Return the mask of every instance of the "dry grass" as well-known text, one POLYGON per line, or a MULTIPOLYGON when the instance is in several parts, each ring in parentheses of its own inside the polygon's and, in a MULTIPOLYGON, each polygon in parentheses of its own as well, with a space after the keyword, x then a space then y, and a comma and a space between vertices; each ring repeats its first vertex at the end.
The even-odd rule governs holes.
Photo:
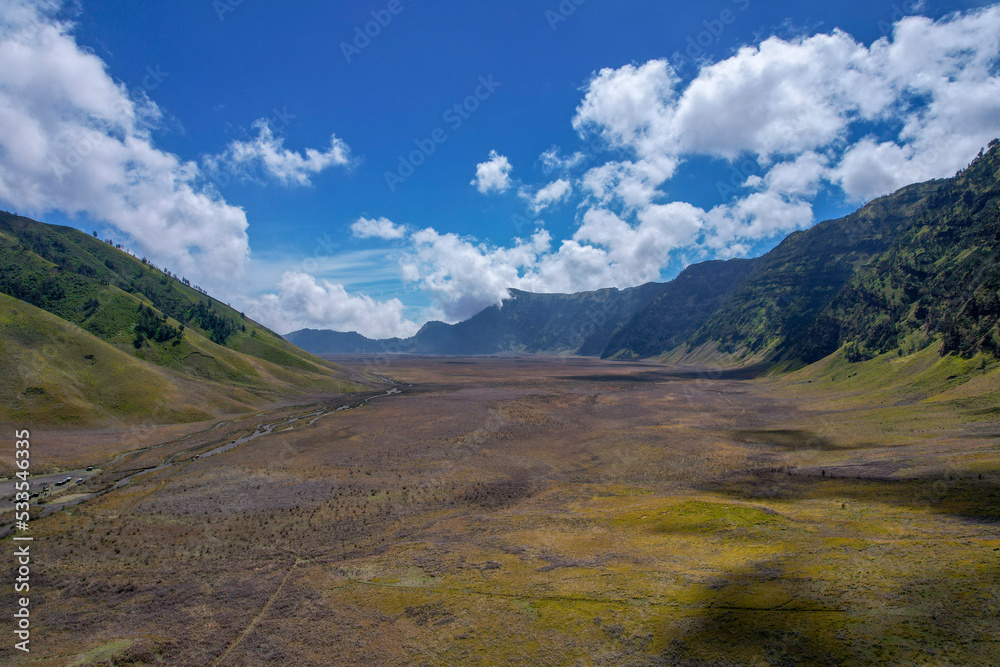
MULTIPOLYGON (((288 407, 189 435, 171 432, 163 446, 134 454, 102 474, 106 484, 131 469, 170 459, 181 462, 34 524, 39 550, 34 664, 419 665, 587 665, 996 664, 1000 659, 994 624, 1000 604, 999 426, 948 403, 843 407, 824 404, 819 393, 797 397, 773 380, 749 382, 678 373, 662 366, 532 358, 517 360, 398 360, 382 372, 407 385, 404 395, 375 399, 362 408, 298 420, 224 454, 192 461, 191 457, 256 426, 316 412, 317 406, 288 407)), ((0 662, 20 660, 3 646, 0 662)))

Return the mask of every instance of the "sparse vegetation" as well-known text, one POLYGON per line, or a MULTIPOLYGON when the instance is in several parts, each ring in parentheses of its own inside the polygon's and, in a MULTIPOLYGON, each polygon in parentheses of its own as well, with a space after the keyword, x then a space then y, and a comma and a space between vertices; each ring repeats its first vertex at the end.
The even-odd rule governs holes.
MULTIPOLYGON (((992 630, 1000 594, 996 572, 999 414, 993 409, 997 368, 939 354, 934 346, 902 358, 892 354, 853 364, 841 356, 785 376, 744 381, 655 365, 571 360, 395 360, 390 371, 407 392, 315 419, 321 406, 303 406, 243 417, 167 439, 106 466, 87 488, 107 487, 134 469, 177 462, 85 503, 34 522, 47 554, 40 564, 37 618, 43 619, 46 642, 38 659, 96 664, 208 664, 224 653, 233 664, 574 664, 936 664, 990 664, 999 658, 992 630), (287 424, 217 457, 191 458, 255 430, 258 423, 287 424)), ((68 434, 60 461, 70 468, 94 459, 68 434)))

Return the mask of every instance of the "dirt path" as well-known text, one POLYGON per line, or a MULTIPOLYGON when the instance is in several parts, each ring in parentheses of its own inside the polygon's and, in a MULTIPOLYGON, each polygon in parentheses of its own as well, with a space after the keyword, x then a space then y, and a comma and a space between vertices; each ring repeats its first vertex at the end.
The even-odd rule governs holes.
POLYGON ((304 561, 296 559, 273 594, 272 594, 258 614, 257 613, 247 626, 240 634, 227 648, 219 658, 213 663, 213 667, 223 664, 240 644, 252 633, 259 622, 264 619, 272 605, 279 596, 299 564, 304 561))

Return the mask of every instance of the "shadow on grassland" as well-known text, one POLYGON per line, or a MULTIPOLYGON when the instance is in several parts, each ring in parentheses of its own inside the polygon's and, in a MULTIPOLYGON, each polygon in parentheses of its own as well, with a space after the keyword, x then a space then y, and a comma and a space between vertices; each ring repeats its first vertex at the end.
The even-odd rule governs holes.
POLYGON ((731 570, 706 582, 700 592, 700 612, 683 620, 680 625, 681 634, 672 638, 658 664, 691 667, 706 665, 720 666, 757 664, 772 665, 840 665, 851 660, 850 648, 835 636, 835 632, 850 623, 848 610, 841 608, 841 601, 835 597, 825 599, 811 580, 787 577, 784 566, 779 560, 756 562, 744 568, 731 570))
POLYGON ((786 573, 799 570, 794 559, 785 563, 775 560, 757 562, 745 568, 731 570, 706 582, 701 591, 699 612, 666 629, 669 645, 653 664, 690 667, 741 665, 863 665, 881 662, 900 664, 958 664, 996 664, 998 647, 993 635, 994 611, 1000 598, 1000 570, 996 564, 983 571, 968 563, 954 568, 935 564, 916 576, 870 575, 860 591, 843 569, 820 581, 786 573))
POLYGON ((760 377, 769 371, 773 366, 769 364, 759 364, 740 368, 722 369, 670 368, 614 373, 599 373, 583 375, 566 375, 559 378, 568 381, 609 382, 632 383, 654 383, 674 381, 715 381, 748 380, 760 377))
POLYGON ((936 513, 947 514, 963 519, 1000 527, 1000 477, 997 473, 975 474, 943 474, 939 476, 912 478, 844 477, 835 466, 826 470, 805 474, 795 471, 753 470, 736 473, 699 484, 701 490, 717 492, 742 500, 778 499, 783 500, 827 500, 833 503, 880 503, 898 507, 923 508, 936 513))

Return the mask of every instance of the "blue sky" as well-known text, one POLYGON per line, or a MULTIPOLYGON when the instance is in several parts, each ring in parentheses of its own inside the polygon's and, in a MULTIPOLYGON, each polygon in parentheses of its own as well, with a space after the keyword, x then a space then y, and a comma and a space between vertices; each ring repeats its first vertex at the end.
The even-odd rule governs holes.
POLYGON ((306 326, 359 331, 371 337, 410 333, 427 319, 459 320, 503 298, 507 287, 547 291, 573 291, 671 278, 685 264, 709 258, 761 254, 794 229, 849 212, 865 201, 911 181, 950 175, 1000 131, 997 57, 1000 50, 1000 10, 983 2, 772 2, 731 0, 697 3, 577 1, 432 4, 418 0, 279 3, 230 0, 59 3, 1 0, 0 10, 0 206, 123 240, 135 251, 201 284, 282 333, 306 326))

